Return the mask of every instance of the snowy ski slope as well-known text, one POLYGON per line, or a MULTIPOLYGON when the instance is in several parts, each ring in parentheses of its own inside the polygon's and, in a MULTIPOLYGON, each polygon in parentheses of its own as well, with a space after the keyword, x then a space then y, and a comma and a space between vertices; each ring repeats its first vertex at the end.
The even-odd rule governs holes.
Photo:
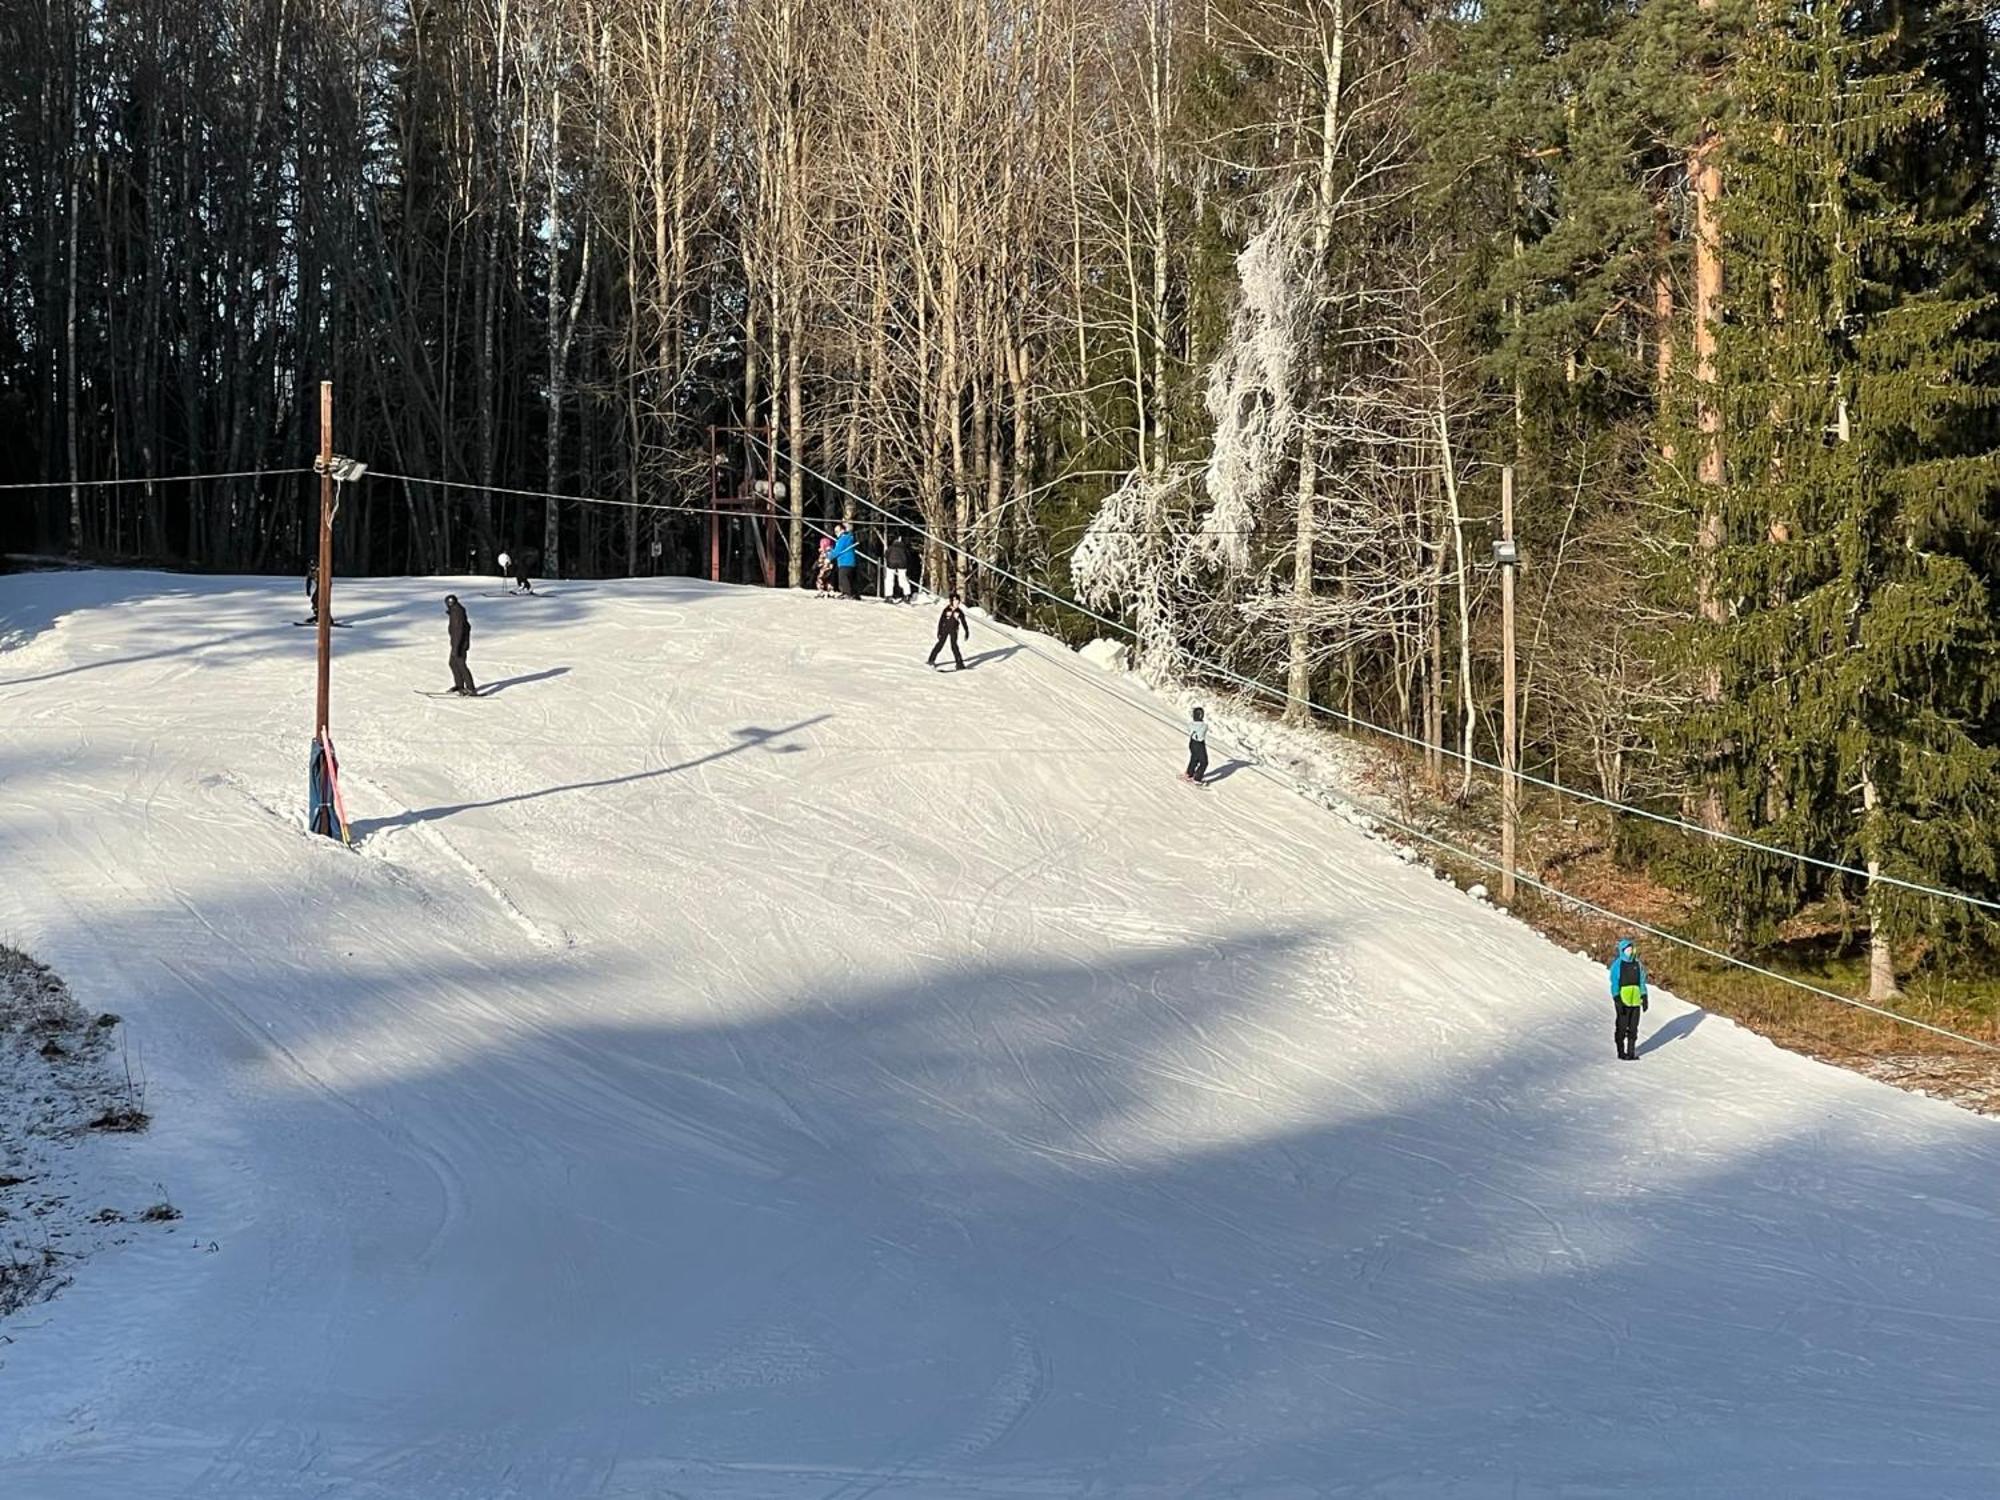
POLYGON ((296 582, 108 573, 0 578, 0 932, 62 970, 85 1005, 122 1012, 149 1077, 153 1132, 99 1151, 109 1199, 174 1198, 185 1221, 84 1262, 70 1291, 0 1329, 0 1494, 10 1499, 706 1497, 1985 1496, 2000 1494, 2000 1132, 1993 1123, 1799 1058, 1658 996, 1639 1064, 1614 1061, 1602 975, 1247 768, 1204 793, 1180 786, 1177 715, 1047 644, 976 628, 966 675, 924 673, 933 615, 677 581, 552 585, 547 599, 507 599, 477 580, 342 583, 333 715, 359 851, 301 834, 313 648, 296 582), (447 684, 442 595, 467 597, 485 702, 417 697, 447 684))

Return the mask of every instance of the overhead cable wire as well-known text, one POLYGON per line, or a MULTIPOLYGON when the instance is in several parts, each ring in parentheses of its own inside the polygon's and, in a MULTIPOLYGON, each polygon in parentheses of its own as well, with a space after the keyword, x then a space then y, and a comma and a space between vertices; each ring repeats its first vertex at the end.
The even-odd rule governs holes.
POLYGON ((255 478, 287 477, 312 473, 311 467, 269 468, 228 472, 151 476, 10 483, 0 483, 0 491, 63 490, 74 488, 97 488, 176 484, 255 478))
MULTIPOLYGON (((1988 1052, 2000 1053, 1998 1045, 1816 985, 1565 891, 1526 872, 1515 871, 1516 879, 1552 898, 1724 964, 1828 1000, 1988 1052)), ((1380 823, 1495 873, 1505 873, 1505 867, 1491 856, 1467 849, 1424 829, 1333 793, 1343 804, 1360 817, 1380 823)), ((1065 654, 1060 662, 1009 626, 988 616, 988 624, 1025 650, 1118 697, 1121 702, 1163 722, 1180 723, 1120 694, 1100 671, 1083 674, 1065 654)), ((1240 736, 1224 733, 1251 757, 1249 768, 1294 795, 1303 790, 1299 784, 1270 768, 1240 736)))
MULTIPOLYGON (((1988 1052, 2000 1053, 1999 1045, 1891 1010, 1805 981, 1565 891, 1526 872, 1515 871, 1516 879, 1552 898, 1721 963, 1816 996, 1988 1052)), ((988 624, 1029 653, 1117 697, 1120 702, 1162 722, 1178 727, 1181 722, 1124 696, 1101 671, 1079 669, 1066 651, 1059 660, 1010 627, 988 616, 988 624)), ((1330 793, 1357 816, 1384 825, 1486 869, 1503 874, 1506 868, 1492 857, 1458 845, 1416 825, 1398 819, 1336 793, 1330 793)), ((1248 768, 1295 796, 1307 788, 1273 769, 1238 735, 1225 732, 1224 739, 1232 739, 1251 758, 1248 768)))
MULTIPOLYGON (((2000 912, 2000 901, 1886 874, 1872 874, 1864 869, 1763 842, 1606 797, 1516 769, 1512 774, 1524 783, 1709 839, 1916 894, 2000 912)), ((1283 690, 1177 647, 1179 654, 1200 670, 1286 705, 1299 704, 1314 713, 1384 737, 1502 775, 1510 774, 1500 765, 1308 699, 1300 699, 1283 690)), ((793 460, 828 486, 930 538, 940 546, 1032 592, 1136 640, 1140 637, 1133 627, 1012 572, 927 529, 921 523, 909 521, 810 466, 793 460)))
MULTIPOLYGON (((1517 869, 1514 878, 1552 898, 1726 965, 1837 1004, 1936 1035, 1981 1051, 2000 1053, 2000 1046, 1800 979, 1578 896, 1517 869)), ((912 522, 801 462, 801 470, 907 529, 1036 593, 1136 639, 1134 629, 1006 570, 933 533, 920 522, 912 522)), ((1505 874, 1505 867, 1490 856, 1461 847, 1428 831, 1347 799, 1337 798, 1356 815, 1391 828, 1489 870, 1505 874)), ((565 495, 547 491, 511 490, 459 481, 432 480, 373 471, 381 478, 588 504, 608 504, 643 510, 678 512, 683 508, 593 496, 565 495)), ((987 625, 1030 653, 1075 675, 1077 670, 1071 660, 1058 661, 1020 633, 988 615, 987 625)), ((1268 696, 1293 701, 1287 694, 1191 655, 1193 663, 1268 696)), ((1732 839, 1762 851, 1865 877, 1865 873, 1752 841, 1732 839)), ((1120 702, 1164 723, 1168 717, 1117 692, 1110 680, 1097 673, 1088 680, 1102 690, 1115 693, 1120 702)), ((1897 881, 1892 882, 1923 893, 1993 908, 2000 905, 1963 894, 1897 881)), ((1275 785, 1297 794, 1300 786, 1253 757, 1249 766, 1275 785)), ((1330 716, 1420 745, 1410 737, 1351 716, 1309 705, 1330 716)), ((1583 796, 1612 808, 1652 816, 1641 809, 1633 808, 1553 783, 1542 782, 1553 791, 1583 796)), ((805 526, 821 535, 833 534, 811 518, 799 517, 805 526)), ((1713 833, 1696 825, 1681 824, 1695 833, 1713 833)), ((1239 736, 1227 736, 1248 751, 1239 736)), ((722 513, 741 516, 747 512, 734 510, 722 513)))

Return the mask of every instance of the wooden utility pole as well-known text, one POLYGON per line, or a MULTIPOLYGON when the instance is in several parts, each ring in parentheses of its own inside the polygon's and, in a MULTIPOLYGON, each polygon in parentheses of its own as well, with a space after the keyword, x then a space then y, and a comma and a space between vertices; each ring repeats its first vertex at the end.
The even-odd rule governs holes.
POLYGON ((334 496, 333 457, 333 383, 323 380, 320 393, 321 436, 319 462, 321 504, 318 573, 317 639, 317 694, 315 740, 329 731, 330 693, 330 642, 333 559, 332 537, 334 496))
POLYGON ((1502 832, 1500 901, 1511 906, 1516 896, 1516 855, 1519 789, 1518 776, 1516 656, 1516 575, 1518 563, 1514 540, 1514 466, 1509 464, 1502 467, 1502 545, 1500 549, 1502 581, 1503 637, 1502 832))

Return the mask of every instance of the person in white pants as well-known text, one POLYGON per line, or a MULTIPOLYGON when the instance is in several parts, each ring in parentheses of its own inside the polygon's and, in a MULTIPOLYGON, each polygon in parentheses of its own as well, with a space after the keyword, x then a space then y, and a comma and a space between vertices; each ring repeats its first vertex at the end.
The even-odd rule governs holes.
POLYGON ((909 551, 902 536, 899 532, 891 540, 885 554, 886 587, 885 592, 890 599, 896 602, 915 603, 915 592, 908 577, 909 551))

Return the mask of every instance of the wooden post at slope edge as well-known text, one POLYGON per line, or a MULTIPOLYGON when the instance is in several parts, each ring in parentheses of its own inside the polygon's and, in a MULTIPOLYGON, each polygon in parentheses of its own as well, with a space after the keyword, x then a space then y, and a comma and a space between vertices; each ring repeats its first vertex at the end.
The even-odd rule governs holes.
POLYGON ((1510 906, 1516 897, 1516 851, 1519 804, 1518 777, 1516 657, 1516 562, 1513 558, 1514 526, 1514 466, 1509 464, 1502 467, 1502 540, 1510 557, 1502 565, 1503 650, 1502 831, 1500 901, 1510 906))

